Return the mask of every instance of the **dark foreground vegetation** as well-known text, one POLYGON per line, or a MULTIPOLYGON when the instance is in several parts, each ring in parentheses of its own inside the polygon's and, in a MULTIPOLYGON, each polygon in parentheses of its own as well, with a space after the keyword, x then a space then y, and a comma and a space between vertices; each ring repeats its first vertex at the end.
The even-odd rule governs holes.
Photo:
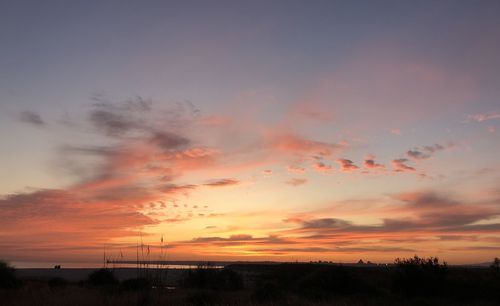
POLYGON ((256 264, 234 264, 221 269, 215 269, 202 265, 198 269, 186 270, 182 277, 171 284, 162 275, 167 270, 142 270, 137 278, 120 281, 116 278, 112 270, 102 269, 91 273, 85 281, 71 283, 61 278, 54 278, 47 280, 17 279, 14 269, 0 262, 0 305, 68 305, 72 306, 85 305, 214 305, 500 305, 500 263, 497 258, 489 268, 459 267, 450 267, 435 258, 420 258, 416 256, 408 259, 397 259, 393 265, 380 265, 362 264, 346 266, 322 263, 256 264))

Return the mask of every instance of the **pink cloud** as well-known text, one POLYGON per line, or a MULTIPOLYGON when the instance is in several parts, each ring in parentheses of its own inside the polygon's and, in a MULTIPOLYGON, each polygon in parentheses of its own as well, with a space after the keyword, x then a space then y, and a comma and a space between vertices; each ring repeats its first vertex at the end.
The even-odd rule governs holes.
POLYGON ((363 163, 364 168, 369 169, 385 169, 385 166, 381 164, 377 163, 376 164, 375 157, 371 155, 370 155, 366 157, 363 163))
POLYGON ((316 171, 321 172, 329 172, 333 170, 333 167, 329 165, 327 165, 322 162, 318 162, 313 165, 313 166, 316 171))
POLYGON ((175 156, 180 159, 185 158, 195 158, 212 157, 219 153, 219 151, 214 149, 199 147, 193 147, 176 153, 175 156))
POLYGON ((346 172, 353 171, 359 169, 359 167, 354 164, 351 160, 345 159, 337 159, 337 161, 340 165, 341 167, 341 171, 346 172))
POLYGON ((395 172, 411 172, 416 171, 416 169, 406 164, 409 160, 404 158, 400 158, 402 159, 396 159, 392 160, 392 162, 393 168, 395 172))

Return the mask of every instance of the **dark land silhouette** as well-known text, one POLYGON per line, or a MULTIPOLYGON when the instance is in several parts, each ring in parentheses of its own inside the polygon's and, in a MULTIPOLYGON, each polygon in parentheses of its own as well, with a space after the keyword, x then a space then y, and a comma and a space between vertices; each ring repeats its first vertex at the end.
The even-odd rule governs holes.
POLYGON ((0 305, 14 305, 166 305, 500 305, 500 261, 496 257, 490 266, 450 266, 436 258, 421 258, 416 256, 411 258, 396 259, 392 265, 379 265, 360 261, 356 264, 344 265, 325 262, 301 263, 235 263, 219 268, 204 263, 195 268, 176 270, 154 267, 83 269, 68 269, 61 268, 50 270, 57 272, 32 274, 17 270, 4 263, 0 262, 0 305), (68 277, 72 270, 78 271, 80 279, 68 277))

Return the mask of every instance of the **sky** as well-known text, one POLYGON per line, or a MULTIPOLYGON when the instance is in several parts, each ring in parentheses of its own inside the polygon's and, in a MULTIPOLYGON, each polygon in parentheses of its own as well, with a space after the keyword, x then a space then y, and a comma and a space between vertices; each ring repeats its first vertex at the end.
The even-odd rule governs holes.
POLYGON ((104 250, 109 259, 135 260, 139 245, 148 249, 146 259, 190 260, 355 261, 391 262, 397 257, 436 256, 452 264, 490 262, 500 251, 500 1, 25 1, 1 1, 0 7, 0 258, 18 266, 89 265, 102 262, 104 250))

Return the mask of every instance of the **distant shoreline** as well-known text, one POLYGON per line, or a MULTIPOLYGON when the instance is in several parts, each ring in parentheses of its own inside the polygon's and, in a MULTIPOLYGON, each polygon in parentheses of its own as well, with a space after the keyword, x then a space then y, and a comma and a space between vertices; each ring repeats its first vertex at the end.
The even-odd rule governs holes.
MULTIPOLYGON (((309 263, 331 265, 353 266, 360 267, 390 266, 394 263, 367 263, 361 264, 354 262, 312 261, 314 262, 298 261, 294 262, 280 261, 213 261, 191 260, 146 261, 140 261, 124 260, 112 261, 110 260, 106 262, 106 268, 112 268, 135 269, 139 267, 146 268, 152 268, 161 267, 171 269, 186 269, 195 268, 199 266, 210 267, 217 267, 221 268, 230 265, 259 265, 294 264, 305 264, 309 263)), ((57 263, 39 263, 13 262, 14 267, 19 270, 34 269, 44 269, 53 270, 55 265, 60 265, 62 269, 88 269, 93 270, 105 267, 103 263, 83 263, 79 262, 57 263)), ((475 268, 483 268, 491 266, 490 262, 483 263, 463 264, 448 264, 450 268, 457 267, 462 268, 466 267, 475 268)))

